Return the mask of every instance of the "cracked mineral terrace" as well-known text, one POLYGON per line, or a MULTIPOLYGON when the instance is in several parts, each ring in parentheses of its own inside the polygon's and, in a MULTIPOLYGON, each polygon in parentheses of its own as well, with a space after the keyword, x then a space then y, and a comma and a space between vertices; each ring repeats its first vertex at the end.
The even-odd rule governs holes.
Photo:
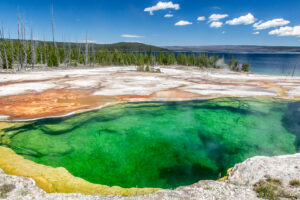
POLYGON ((300 98, 300 77, 272 76, 262 75, 247 73, 239 73, 226 70, 199 70, 199 68, 174 66, 168 67, 159 66, 163 73, 136 72, 136 67, 132 66, 130 67, 106 67, 86 69, 44 71, 10 74, 0 74, 0 120, 28 120, 53 116, 61 116, 105 106, 121 102, 152 101, 166 101, 200 99, 206 99, 220 97, 269 97, 291 99, 296 100, 300 98))

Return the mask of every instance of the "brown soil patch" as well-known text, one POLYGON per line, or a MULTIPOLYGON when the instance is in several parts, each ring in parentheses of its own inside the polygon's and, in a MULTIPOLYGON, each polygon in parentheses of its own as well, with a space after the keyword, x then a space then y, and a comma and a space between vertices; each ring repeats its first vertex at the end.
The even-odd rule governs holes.
POLYGON ((57 90, 48 90, 44 92, 32 94, 24 94, 5 97, 0 98, 0 115, 5 115, 10 116, 9 120, 22 120, 40 118, 54 116, 61 116, 72 112, 86 110, 95 108, 109 104, 120 102, 145 101, 158 100, 162 99, 165 100, 169 100, 190 99, 200 97, 201 95, 196 94, 175 89, 156 92, 150 95, 141 96, 139 95, 131 95, 109 96, 100 95, 92 96, 92 90, 76 89, 59 89, 57 90))
POLYGON ((115 97, 101 96, 91 96, 91 91, 87 90, 65 90, 50 90, 40 93, 31 94, 17 95, 0 98, 0 115, 9 115, 11 120, 24 119, 28 119, 45 117, 50 116, 57 116, 62 115, 79 110, 88 109, 98 107, 107 103, 116 101, 115 97))

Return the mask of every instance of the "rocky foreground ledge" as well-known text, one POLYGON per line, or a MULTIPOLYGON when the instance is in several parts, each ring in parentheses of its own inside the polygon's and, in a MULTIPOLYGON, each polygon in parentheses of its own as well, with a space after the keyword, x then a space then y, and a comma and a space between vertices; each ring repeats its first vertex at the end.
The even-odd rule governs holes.
POLYGON ((7 175, 0 168, 0 198, 5 199, 19 199, 30 200, 37 199, 60 200, 78 199, 83 200, 114 199, 181 199, 195 199, 199 200, 222 199, 245 199, 249 200, 258 199, 300 199, 300 153, 292 155, 287 155, 272 157, 259 156, 248 159, 242 163, 235 165, 229 173, 228 177, 223 181, 200 181, 192 185, 180 187, 174 190, 161 190, 152 194, 132 196, 128 197, 116 196, 88 195, 77 194, 47 193, 36 186, 34 181, 29 178, 7 175))

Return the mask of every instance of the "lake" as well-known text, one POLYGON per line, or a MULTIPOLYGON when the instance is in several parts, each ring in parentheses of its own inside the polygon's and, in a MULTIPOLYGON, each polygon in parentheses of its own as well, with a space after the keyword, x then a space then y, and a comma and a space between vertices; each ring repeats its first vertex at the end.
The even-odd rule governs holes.
MULTIPOLYGON (((208 53, 212 55, 217 55, 220 57, 224 56, 226 62, 229 63, 230 60, 234 55, 234 59, 238 60, 240 63, 247 62, 251 65, 250 71, 253 73, 272 75, 277 75, 292 76, 293 71, 296 64, 294 76, 300 76, 300 53, 245 53, 223 52, 219 52, 217 53, 208 53)), ((193 53, 197 55, 204 53, 202 52, 189 52, 188 54, 193 53)))
POLYGON ((256 73, 262 74, 277 75, 291 76, 296 64, 296 67, 294 75, 296 76, 300 76, 300 54, 292 53, 219 53, 217 54, 224 55, 226 62, 227 60, 228 63, 232 56, 241 63, 246 62, 250 63, 251 67, 251 72, 256 73))

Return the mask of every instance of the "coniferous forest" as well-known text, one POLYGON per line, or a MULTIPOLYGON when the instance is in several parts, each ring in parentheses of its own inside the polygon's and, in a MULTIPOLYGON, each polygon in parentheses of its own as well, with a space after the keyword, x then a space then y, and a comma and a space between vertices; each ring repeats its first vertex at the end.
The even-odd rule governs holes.
MULTIPOLYGON (((99 47, 96 48, 97 44, 87 43, 59 43, 59 45, 55 45, 51 42, 37 41, 25 40, 27 41, 9 40, 2 39, 2 43, 0 45, 0 64, 1 68, 6 69, 16 68, 20 70, 26 67, 31 67, 46 66, 50 67, 67 66, 92 66, 113 66, 111 65, 124 66, 132 65, 141 66, 170 65, 197 66, 207 68, 219 68, 223 66, 217 62, 220 60, 224 63, 224 58, 219 58, 218 56, 210 55, 204 53, 199 55, 182 53, 177 53, 166 51, 159 51, 152 52, 151 48, 147 51, 128 51, 120 49, 115 49, 112 51, 108 49, 99 47)), ((250 66, 246 63, 239 65, 238 61, 232 59, 229 64, 232 70, 239 71, 249 71, 250 66)), ((131 46, 129 42, 127 46, 131 46)))

